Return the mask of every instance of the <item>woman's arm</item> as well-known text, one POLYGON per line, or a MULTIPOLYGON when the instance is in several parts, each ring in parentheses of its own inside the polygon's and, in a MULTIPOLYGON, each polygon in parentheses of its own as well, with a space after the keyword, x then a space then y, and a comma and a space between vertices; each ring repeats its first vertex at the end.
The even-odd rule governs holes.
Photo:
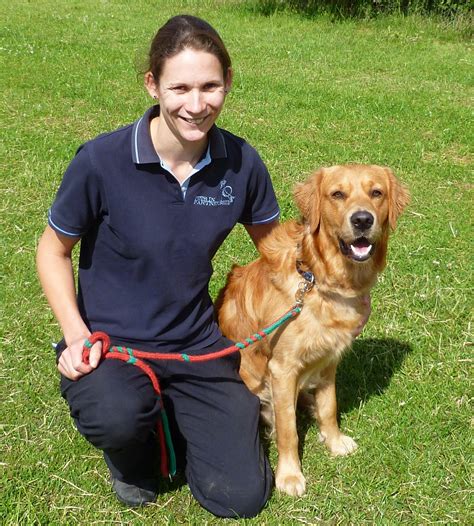
POLYGON ((90 364, 83 364, 82 359, 82 350, 84 341, 91 333, 82 319, 77 306, 75 286, 71 255, 74 247, 80 239, 61 235, 51 228, 47 226, 40 240, 37 251, 37 268, 39 277, 43 290, 56 318, 61 326, 67 347, 61 355, 58 365, 58 369, 63 375, 72 380, 76 380, 96 368, 100 359, 101 347, 100 343, 93 345, 90 356, 90 364))
POLYGON ((245 227, 256 247, 259 251, 259 246, 261 241, 279 224, 278 220, 267 223, 250 225, 245 225, 245 227))

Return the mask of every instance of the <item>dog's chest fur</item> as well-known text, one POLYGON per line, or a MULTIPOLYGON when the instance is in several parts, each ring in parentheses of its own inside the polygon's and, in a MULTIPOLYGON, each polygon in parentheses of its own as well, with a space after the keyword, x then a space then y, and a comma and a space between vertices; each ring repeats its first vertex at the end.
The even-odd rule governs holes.
POLYGON ((297 318, 288 323, 293 325, 291 332, 283 330, 279 335, 269 339, 269 370, 275 369, 281 366, 287 368, 291 359, 294 369, 298 370, 300 388, 309 387, 309 384, 316 384, 318 373, 330 364, 339 362, 345 350, 349 348, 353 340, 353 334, 362 319, 362 304, 359 298, 343 298, 339 296, 329 297, 315 289, 306 296, 302 311, 297 318), (292 351, 290 355, 286 352, 290 347, 292 351))
MULTIPOLYGON (((278 333, 270 337, 263 351, 268 357, 268 372, 288 371, 290 369, 297 373, 299 390, 318 386, 320 373, 328 366, 339 362, 345 350, 351 346, 355 333, 362 322, 366 308, 363 299, 366 291, 344 290, 334 286, 334 281, 328 283, 326 271, 319 259, 315 262, 314 254, 309 254, 305 261, 307 268, 315 273, 316 286, 304 296, 304 303, 301 313, 294 319, 288 322, 288 326, 278 333)), ((271 257, 266 258, 266 266, 269 280, 274 288, 280 292, 280 305, 291 304, 295 299, 295 293, 305 280, 296 270, 294 253, 288 253, 285 258, 279 258, 280 266, 275 265, 275 260, 271 257), (286 262, 281 266, 282 259, 286 262)), ((272 254, 283 252, 270 242, 267 246, 272 254)), ((370 289, 377 274, 369 276, 368 283, 370 289)), ((289 231, 284 229, 281 237, 289 231)), ((284 245, 291 246, 285 239, 284 245)))

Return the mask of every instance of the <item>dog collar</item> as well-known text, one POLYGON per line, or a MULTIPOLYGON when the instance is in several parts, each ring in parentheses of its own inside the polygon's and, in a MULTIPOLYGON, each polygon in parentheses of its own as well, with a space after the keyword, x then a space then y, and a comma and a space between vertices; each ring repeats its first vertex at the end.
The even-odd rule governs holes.
POLYGON ((315 282, 315 278, 314 274, 310 271, 306 271, 302 268, 304 264, 305 263, 301 260, 296 260, 296 269, 297 271, 310 286, 311 284, 311 288, 314 286, 315 282))

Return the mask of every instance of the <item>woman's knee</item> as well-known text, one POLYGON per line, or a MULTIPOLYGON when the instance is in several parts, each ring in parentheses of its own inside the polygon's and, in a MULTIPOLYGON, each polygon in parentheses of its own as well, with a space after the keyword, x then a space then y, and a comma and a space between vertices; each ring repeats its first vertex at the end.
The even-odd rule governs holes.
POLYGON ((255 516, 262 510, 269 498, 271 493, 273 478, 268 461, 265 457, 257 473, 245 480, 236 480, 232 473, 202 477, 197 480, 188 480, 191 491, 201 505, 216 516, 234 518, 250 518, 255 516))
POLYGON ((124 398, 106 399, 98 400, 79 409, 70 411, 79 431, 87 440, 100 449, 112 450, 121 449, 146 440, 154 426, 159 416, 159 409, 158 404, 154 403, 154 407, 145 407, 139 396, 128 396, 124 398))
POLYGON ((75 382, 62 378, 61 385, 61 393, 68 403, 71 415, 74 419, 79 432, 94 445, 101 449, 120 449, 134 443, 144 441, 159 417, 160 404, 147 377, 133 367, 114 360, 105 360, 96 370, 75 382))

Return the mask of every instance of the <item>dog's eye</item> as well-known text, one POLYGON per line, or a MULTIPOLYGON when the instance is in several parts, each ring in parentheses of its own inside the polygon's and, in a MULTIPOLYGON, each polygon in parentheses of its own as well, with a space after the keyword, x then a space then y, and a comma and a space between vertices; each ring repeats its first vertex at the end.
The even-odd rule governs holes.
POLYGON ((345 194, 341 191, 336 191, 331 194, 331 195, 333 199, 335 199, 340 200, 345 198, 345 194))
POLYGON ((381 190, 375 189, 373 191, 372 189, 371 196, 373 198, 378 198, 382 197, 383 193, 381 190))

